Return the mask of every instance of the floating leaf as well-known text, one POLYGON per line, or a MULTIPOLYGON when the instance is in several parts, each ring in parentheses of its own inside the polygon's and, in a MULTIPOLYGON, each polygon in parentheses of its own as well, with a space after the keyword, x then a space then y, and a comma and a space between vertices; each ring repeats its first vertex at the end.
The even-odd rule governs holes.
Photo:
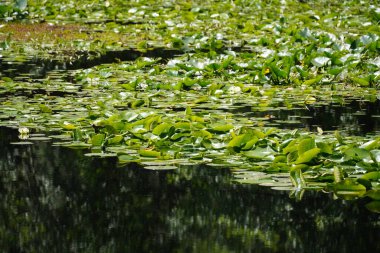
POLYGON ((321 153, 329 154, 333 154, 333 146, 330 144, 323 142, 320 142, 316 143, 316 144, 318 148, 319 148, 321 153))
POLYGON ((309 162, 314 158, 320 153, 320 149, 318 148, 313 148, 303 153, 302 155, 298 156, 297 161, 296 159, 295 164, 298 164, 305 163, 309 162))
POLYGON ((370 211, 373 212, 380 213, 380 201, 373 201, 369 203, 364 206, 370 211))
POLYGON ((303 176, 301 168, 297 167, 295 167, 291 169, 290 173, 290 177, 293 184, 297 189, 301 189, 305 187, 306 187, 306 182, 304 176, 303 176))
POLYGON ((166 122, 164 122, 154 128, 152 132, 154 134, 158 136, 161 136, 166 134, 169 133, 170 129, 171 129, 172 125, 166 122))
POLYGON ((12 145, 33 145, 33 143, 32 142, 28 142, 24 141, 25 142, 13 142, 9 143, 12 145))
POLYGON ((299 144, 298 145, 298 156, 302 156, 305 152, 314 148, 315 148, 315 140, 312 138, 307 138, 302 140, 301 140, 299 144))
POLYGON ((345 154, 347 158, 354 159, 359 159, 361 160, 365 158, 370 157, 370 152, 365 149, 361 148, 360 148, 353 147, 348 149, 343 153, 345 154))
POLYGON ((247 134, 243 134, 236 136, 229 142, 227 146, 230 147, 240 147, 244 145, 249 141, 251 140, 252 136, 253 135, 247 134))
POLYGON ((72 130, 76 129, 76 126, 70 123, 65 121, 66 122, 63 122, 62 126, 61 124, 62 128, 63 128, 67 130, 72 130))
POLYGON ((122 155, 118 155, 118 162, 121 163, 140 162, 140 158, 136 156, 125 154, 120 154, 122 155))
POLYGON ((142 156, 147 157, 160 157, 161 155, 162 154, 158 151, 150 150, 146 149, 142 149, 137 152, 142 156))
POLYGON ((267 159, 272 160, 275 158, 273 157, 274 151, 269 148, 261 148, 259 147, 249 151, 243 152, 243 153, 246 157, 254 159, 267 159))
POLYGON ((119 144, 124 140, 124 136, 122 135, 117 135, 113 137, 112 138, 107 140, 107 144, 110 145, 114 145, 119 144))
POLYGON ((92 136, 91 140, 91 144, 94 146, 101 146, 103 143, 105 139, 105 134, 97 134, 93 136, 92 136))
POLYGON ((211 131, 218 132, 227 132, 232 129, 234 128, 234 126, 230 124, 216 124, 211 126, 211 131))
POLYGON ((345 179, 344 181, 337 183, 333 185, 334 192, 339 195, 354 196, 360 196, 364 195, 366 191, 366 187, 356 182, 355 180, 351 179, 345 179))
POLYGON ((311 62, 314 66, 318 67, 322 67, 326 65, 330 60, 330 58, 326 57, 318 57, 314 58, 311 62))
POLYGON ((380 200, 380 190, 369 190, 368 192, 367 190, 366 196, 367 196, 375 200, 380 200))
POLYGON ((108 158, 115 157, 118 155, 114 153, 106 153, 98 152, 94 152, 92 153, 86 153, 85 156, 90 157, 108 158))
POLYGON ((152 165, 150 166, 145 166, 142 168, 149 170, 157 170, 161 171, 166 170, 172 170, 177 169, 177 167, 172 165, 152 165))
POLYGON ((374 171, 372 172, 371 172, 364 174, 361 178, 371 181, 380 181, 380 171, 374 171))
POLYGON ((378 138, 374 140, 371 140, 361 145, 359 148, 364 149, 370 151, 370 150, 378 148, 380 145, 380 138, 378 138))
POLYGON ((319 83, 322 79, 324 77, 321 75, 315 78, 304 81, 303 84, 309 86, 319 83))
POLYGON ((27 5, 27 0, 16 0, 15 3, 15 7, 20 10, 22 11, 26 9, 27 5))
POLYGON ((353 81, 361 86, 365 86, 363 87, 369 86, 370 82, 369 84, 369 81, 363 78, 355 77, 351 77, 351 78, 353 81))
POLYGON ((41 112, 46 113, 52 113, 52 109, 48 106, 43 104, 40 104, 39 107, 41 111, 41 112))

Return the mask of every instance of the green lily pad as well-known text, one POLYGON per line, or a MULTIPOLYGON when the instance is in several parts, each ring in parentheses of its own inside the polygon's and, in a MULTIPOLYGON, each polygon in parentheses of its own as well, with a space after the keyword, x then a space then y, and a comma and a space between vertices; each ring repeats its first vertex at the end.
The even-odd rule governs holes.
POLYGON ((351 196, 363 196, 366 192, 366 187, 358 183, 352 179, 345 179, 344 181, 337 183, 333 185, 334 192, 338 195, 351 196))
POLYGON ((22 141, 18 142, 12 142, 9 144, 14 145, 34 145, 32 144, 34 143, 25 141, 22 141))
POLYGON ((307 162, 309 162, 314 158, 320 153, 320 149, 318 148, 313 148, 311 149, 306 151, 296 159, 295 164, 309 163, 307 162))
POLYGON ((150 150, 146 149, 142 149, 137 152, 142 156, 147 157, 160 157, 161 155, 162 154, 158 151, 150 150))
POLYGON ((369 211, 377 213, 380 213, 380 201, 373 201, 369 203, 364 206, 369 210, 369 211))
POLYGON ((166 170, 172 170, 177 169, 177 167, 172 165, 159 165, 153 166, 154 165, 150 166, 145 166, 142 168, 149 170, 161 171, 166 170))
POLYGON ((108 158, 113 157, 117 157, 117 154, 113 153, 107 153, 95 152, 93 153, 88 153, 84 154, 85 156, 90 157, 108 158))

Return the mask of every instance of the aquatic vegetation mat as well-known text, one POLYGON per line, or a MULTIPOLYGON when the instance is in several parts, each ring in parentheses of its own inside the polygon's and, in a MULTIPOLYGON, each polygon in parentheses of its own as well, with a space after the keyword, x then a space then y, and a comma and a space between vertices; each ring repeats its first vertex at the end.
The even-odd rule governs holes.
POLYGON ((373 200, 369 209, 377 211, 380 191, 380 159, 379 114, 380 50, 379 7, 363 1, 337 2, 279 1, 195 2, 142 1, 138 2, 108 1, 54 2, 46 0, 43 8, 37 1, 17 1, 16 5, 7 2, 0 7, 0 61, 2 68, 0 86, 0 125, 20 129, 20 141, 12 145, 30 145, 35 141, 53 140, 53 144, 88 150, 87 156, 117 158, 120 164, 141 163, 146 170, 174 170, 181 164, 206 164, 210 166, 231 168, 237 183, 264 185, 277 190, 290 190, 295 197, 300 198, 304 190, 324 190, 346 199, 367 197, 373 200), (22 71, 33 64, 30 72, 22 71), (35 136, 44 132, 46 136, 35 136))

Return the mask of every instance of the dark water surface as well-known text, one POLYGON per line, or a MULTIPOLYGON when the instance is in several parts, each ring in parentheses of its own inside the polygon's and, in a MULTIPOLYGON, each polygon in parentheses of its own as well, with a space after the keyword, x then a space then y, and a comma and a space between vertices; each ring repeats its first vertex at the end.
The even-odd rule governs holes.
POLYGON ((334 200, 328 195, 321 192, 306 192, 301 202, 288 197, 288 193, 250 185, 240 185, 232 183, 229 170, 203 167, 182 167, 178 170, 166 172, 148 171, 134 165, 119 167, 114 159, 97 159, 83 156, 83 151, 51 146, 51 142, 36 142, 32 145, 8 145, 12 141, 17 141, 16 131, 0 127, 0 252, 7 252, 279 252, 380 252, 380 216, 367 210, 364 206, 368 200, 352 201, 334 200))

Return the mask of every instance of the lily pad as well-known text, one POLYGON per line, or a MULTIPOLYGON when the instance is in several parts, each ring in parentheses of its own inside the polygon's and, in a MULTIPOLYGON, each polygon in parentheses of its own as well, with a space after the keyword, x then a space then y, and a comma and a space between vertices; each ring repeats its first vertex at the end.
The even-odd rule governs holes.
POLYGON ((18 142, 12 142, 9 144, 14 145, 34 145, 32 144, 34 143, 25 141, 22 141, 18 142))
POLYGON ((172 165, 159 165, 153 166, 154 165, 150 166, 145 166, 142 168, 149 170, 161 171, 168 170, 172 170, 177 169, 177 167, 172 165))

